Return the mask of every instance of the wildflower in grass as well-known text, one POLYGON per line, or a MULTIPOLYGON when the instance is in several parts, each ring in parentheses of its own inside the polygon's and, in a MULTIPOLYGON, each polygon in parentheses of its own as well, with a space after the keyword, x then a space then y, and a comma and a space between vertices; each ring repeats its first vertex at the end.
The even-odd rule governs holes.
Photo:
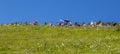
POLYGON ((37 45, 40 45, 40 43, 37 43, 37 45))
POLYGON ((94 46, 95 45, 91 45, 90 48, 93 48, 94 46))
POLYGON ((25 49, 25 54, 28 54, 28 49, 25 49))
POLYGON ((37 46, 40 48, 42 46, 37 46))
POLYGON ((108 46, 108 48, 111 48, 111 46, 108 46))
POLYGON ((63 48, 65 46, 63 42, 62 45, 63 48))
POLYGON ((80 43, 78 41, 76 45, 80 45, 80 43))

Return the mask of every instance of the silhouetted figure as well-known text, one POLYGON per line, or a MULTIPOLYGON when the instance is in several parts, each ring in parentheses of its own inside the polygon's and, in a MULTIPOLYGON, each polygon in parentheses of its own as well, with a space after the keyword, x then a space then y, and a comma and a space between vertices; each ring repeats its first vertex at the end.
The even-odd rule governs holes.
POLYGON ((47 21, 46 23, 45 21, 44 25, 48 25, 47 21))
POLYGON ((30 22, 26 21, 25 24, 26 25, 30 25, 30 22))
POLYGON ((52 26, 53 26, 53 23, 50 23, 47 25, 52 26))
POLYGON ((72 22, 70 22, 69 21, 68 26, 72 26, 72 22))
POLYGON ((80 23, 79 25, 76 21, 75 24, 75 26, 79 27, 80 25, 80 23))
POLYGON ((103 25, 102 21, 98 21, 97 23, 97 27, 102 27, 103 25))
POLYGON ((115 22, 111 24, 113 25, 111 26, 116 26, 118 24, 115 22))
POLYGON ((38 25, 38 20, 35 20, 33 24, 36 25, 38 25))
POLYGON ((66 19, 66 21, 65 19, 63 25, 66 26, 72 26, 72 22, 70 20, 66 19))
POLYGON ((67 19, 65 20, 64 21, 65 25, 67 25, 71 22, 67 19))

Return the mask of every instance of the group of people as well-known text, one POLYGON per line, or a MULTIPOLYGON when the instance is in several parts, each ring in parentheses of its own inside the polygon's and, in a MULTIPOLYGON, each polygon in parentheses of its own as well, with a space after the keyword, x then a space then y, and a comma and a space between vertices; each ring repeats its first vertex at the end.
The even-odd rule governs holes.
POLYGON ((88 27, 113 27, 117 25, 119 23, 114 22, 106 23, 101 22, 103 21, 94 22, 92 21, 89 23, 88 24, 82 23, 81 24, 77 22, 74 23, 74 26, 71 21, 67 19, 63 20, 64 19, 60 19, 59 22, 58 21, 56 25, 53 25, 55 24, 45 22, 44 24, 50 26, 60 26, 61 27, 66 26, 70 27, 68 26, 81 27, 85 28, 88 27))
MULTIPOLYGON (((56 24, 45 22, 44 25, 51 26, 57 26, 61 27, 65 26, 69 27, 70 26, 80 27, 84 27, 84 28, 89 26, 90 27, 100 27, 107 26, 111 27, 112 26, 116 26, 118 24, 116 23, 106 23, 106 25, 102 23, 102 21, 95 22, 91 22, 88 24, 83 23, 81 24, 77 22, 74 23, 74 26, 71 21, 67 19, 61 19, 56 23, 58 24, 56 24)), ((27 22, 23 23, 26 25, 39 25, 39 21, 37 20, 36 19, 33 23, 27 22)), ((21 24, 17 22, 16 23, 12 23, 10 24, 16 26, 21 25, 21 24)), ((5 25, 6 25, 6 24, 5 23, 5 25)))
POLYGON ((44 25, 55 26, 72 26, 72 22, 70 20, 66 19, 65 20, 61 19, 60 18, 59 23, 58 21, 56 25, 52 24, 54 23, 49 23, 45 22, 44 25))
MULTIPOLYGON (((83 27, 87 27, 87 24, 83 23, 81 24, 77 22, 74 23, 74 26, 70 20, 66 19, 62 20, 64 19, 60 19, 59 22, 58 21, 56 25, 53 25, 55 24, 45 22, 44 25, 53 26, 61 26, 59 27, 68 26, 73 26, 78 27, 82 26, 83 27)), ((96 22, 91 22, 90 25, 91 27, 95 27, 96 26, 96 22)), ((102 22, 101 23, 100 21, 99 26, 102 26, 102 22)))

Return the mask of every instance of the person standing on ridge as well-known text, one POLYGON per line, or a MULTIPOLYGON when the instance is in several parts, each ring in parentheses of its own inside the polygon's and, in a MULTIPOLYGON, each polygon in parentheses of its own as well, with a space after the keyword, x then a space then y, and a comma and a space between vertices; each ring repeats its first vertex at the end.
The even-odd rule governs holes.
POLYGON ((33 24, 36 25, 38 25, 38 20, 35 20, 33 24))

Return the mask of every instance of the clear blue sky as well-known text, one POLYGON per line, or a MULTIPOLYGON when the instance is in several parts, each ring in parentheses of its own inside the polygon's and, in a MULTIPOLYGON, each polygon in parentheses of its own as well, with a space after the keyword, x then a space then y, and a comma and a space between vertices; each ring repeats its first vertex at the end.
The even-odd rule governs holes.
POLYGON ((96 21, 101 20, 105 22, 106 21, 113 21, 120 22, 120 0, 0 0, 0 23, 9 23, 17 21, 22 22, 28 21, 32 22, 37 19, 41 23, 46 22, 44 21, 50 22, 54 22, 52 23, 59 21, 59 19, 69 19, 73 22, 85 22, 96 21))

